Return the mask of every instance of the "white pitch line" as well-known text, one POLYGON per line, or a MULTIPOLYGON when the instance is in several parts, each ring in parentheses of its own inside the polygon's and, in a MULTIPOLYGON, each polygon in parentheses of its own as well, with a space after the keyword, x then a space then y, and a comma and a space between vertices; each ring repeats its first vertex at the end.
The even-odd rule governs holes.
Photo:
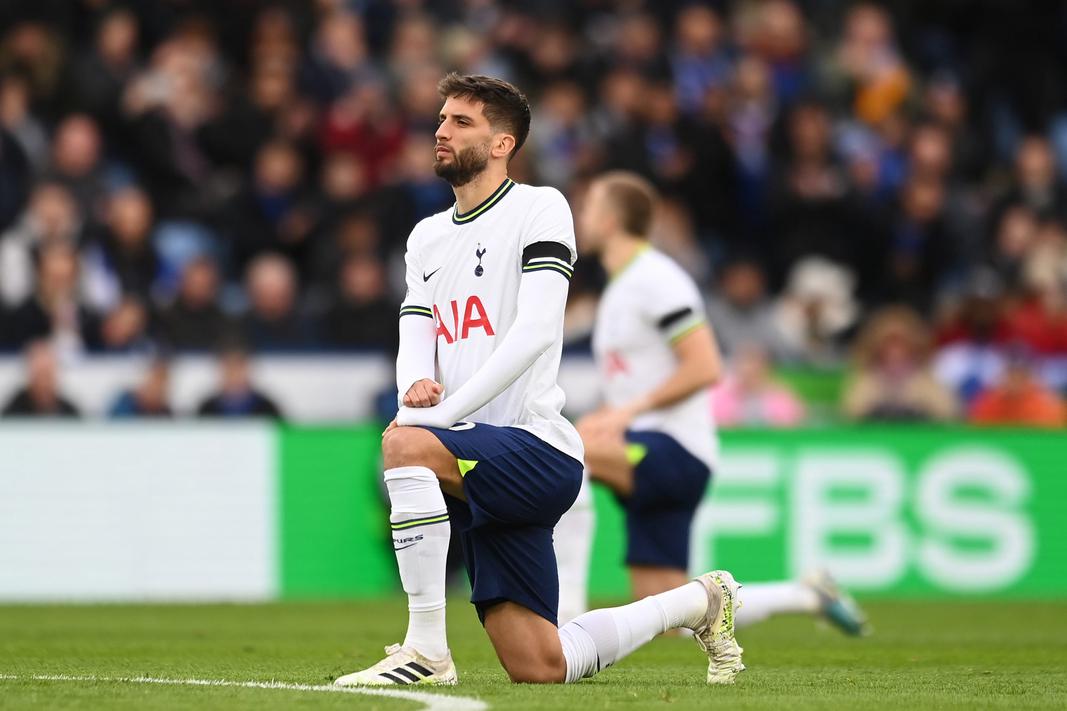
POLYGON ((79 676, 63 675, 38 675, 20 676, 0 674, 0 680, 24 680, 63 682, 97 682, 222 687, 273 689, 295 691, 358 694, 402 699, 421 703, 426 711, 485 711, 490 707, 484 701, 468 697, 440 695, 423 692, 365 687, 343 687, 328 685, 295 684, 272 681, 268 682, 194 679, 174 679, 143 677, 124 678, 120 677, 79 676))

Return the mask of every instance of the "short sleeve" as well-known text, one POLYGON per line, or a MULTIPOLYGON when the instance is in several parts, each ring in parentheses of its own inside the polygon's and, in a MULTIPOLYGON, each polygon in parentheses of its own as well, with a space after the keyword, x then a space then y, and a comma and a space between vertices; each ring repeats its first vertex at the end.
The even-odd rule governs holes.
POLYGON ((648 295, 643 301, 650 319, 666 341, 673 344, 698 327, 706 322, 706 312, 701 294, 692 280, 680 267, 673 265, 673 269, 657 274, 650 274, 650 280, 645 284, 648 295))
POLYGON ((539 194, 532 205, 522 233, 521 248, 525 254, 530 247, 542 243, 555 243, 561 245, 564 249, 554 256, 563 257, 571 267, 577 259, 574 226, 570 208, 564 196, 555 188, 544 188, 539 190, 539 194))
POLYGON ((406 293, 400 308, 400 316, 421 316, 433 318, 432 301, 429 295, 418 249, 417 230, 417 225, 409 237, 405 254, 406 272, 406 293))

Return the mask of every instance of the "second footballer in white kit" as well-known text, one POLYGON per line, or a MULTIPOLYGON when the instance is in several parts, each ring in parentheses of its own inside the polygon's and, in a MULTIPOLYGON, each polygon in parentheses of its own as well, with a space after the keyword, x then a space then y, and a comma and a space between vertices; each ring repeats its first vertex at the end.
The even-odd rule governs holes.
MULTIPOLYGON (((637 175, 619 172, 602 175, 590 185, 580 219, 582 249, 598 255, 610 278, 599 303, 592 346, 601 381, 605 407, 579 421, 589 478, 609 486, 625 510, 627 538, 626 559, 635 599, 673 588, 686 579, 691 524, 718 461, 718 441, 708 399, 710 386, 718 379, 721 364, 711 325, 706 322, 703 300, 693 280, 675 261, 651 247, 647 239, 656 200, 652 186, 637 175)), ((777 613, 821 613, 848 633, 859 634, 866 623, 861 611, 824 573, 801 580, 747 585, 738 593, 742 605, 734 621, 741 627, 777 613)), ((581 557, 593 532, 588 487, 584 485, 576 504, 557 525, 557 540, 567 539, 567 545, 557 545, 561 584, 561 619, 566 619, 585 610, 587 557, 581 557)))

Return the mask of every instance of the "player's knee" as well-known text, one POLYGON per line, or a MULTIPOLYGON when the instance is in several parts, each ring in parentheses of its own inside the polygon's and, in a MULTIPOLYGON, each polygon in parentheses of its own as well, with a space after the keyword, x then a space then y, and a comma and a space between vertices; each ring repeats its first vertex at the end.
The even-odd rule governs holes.
POLYGON ((511 682, 516 683, 548 684, 561 683, 566 679, 566 662, 561 652, 536 659, 525 659, 520 662, 504 663, 505 669, 511 682))
POLYGON ((432 450, 427 439, 432 439, 433 435, 422 429, 411 427, 400 427, 389 431, 382 439, 382 451, 385 469, 404 466, 427 465, 427 460, 432 450))

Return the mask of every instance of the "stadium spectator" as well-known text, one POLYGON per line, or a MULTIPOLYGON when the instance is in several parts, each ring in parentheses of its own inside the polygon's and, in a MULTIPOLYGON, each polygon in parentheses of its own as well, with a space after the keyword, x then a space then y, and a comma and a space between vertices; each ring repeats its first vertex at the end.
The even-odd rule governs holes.
MULTIPOLYGON (((711 90, 706 94, 703 119, 708 123, 724 125, 725 134, 732 145, 738 172, 737 184, 739 219, 746 235, 758 235, 767 228, 766 204, 772 166, 770 140, 779 109, 772 81, 770 67, 756 55, 743 55, 732 70, 729 91, 721 92, 711 90)), ((768 254, 760 254, 766 260, 768 254)))
POLYGON ((0 125, 0 230, 5 229, 15 220, 22 210, 29 188, 31 165, 22 148, 4 127, 0 125))
POLYGON ((594 160, 592 128, 587 117, 585 94, 576 82, 563 80, 553 83, 546 87, 540 101, 534 109, 530 135, 530 147, 536 155, 540 178, 550 185, 569 185, 579 173, 588 171, 594 160))
POLYGON ((277 405, 266 395, 256 390, 252 383, 250 370, 251 366, 247 352, 240 348, 231 346, 226 348, 219 356, 219 386, 217 391, 202 402, 197 411, 201 417, 221 417, 228 418, 261 417, 279 419, 283 416, 277 405))
MULTIPOLYGON (((1009 329, 1013 338, 1020 340, 1036 352, 1041 359, 1053 359, 1067 357, 1067 239, 1034 245, 1026 256, 1020 267, 1021 288, 1019 298, 1009 310, 1008 317, 1009 329)), ((1063 388, 1067 383, 1062 380, 1057 383, 1049 383, 1063 388)))
POLYGON ((1000 215, 990 247, 988 261, 1003 281, 1015 289, 1020 285, 1022 266, 1028 252, 1034 247, 1039 225, 1036 215, 1027 207, 1020 205, 1015 205, 1008 208, 1000 215))
POLYGON ((1027 209, 1038 219, 1067 219, 1067 190, 1058 179, 1052 147, 1045 135, 1028 135, 1021 141, 1015 154, 1014 181, 1006 195, 1001 198, 993 214, 998 218, 1006 209, 1019 206, 1027 209))
POLYGON ((681 9, 675 18, 674 27, 675 42, 670 58, 679 107, 683 113, 691 115, 700 113, 708 90, 727 81, 731 70, 730 62, 723 45, 724 31, 721 19, 713 8, 701 4, 691 4, 681 9))
POLYGON ((787 359, 793 362, 824 367, 838 365, 842 360, 848 337, 859 315, 859 305, 854 296, 855 279, 852 273, 842 266, 818 257, 810 257, 799 262, 793 267, 785 290, 775 306, 775 327, 782 336, 787 352, 787 359))
POLYGON ((0 303, 12 308, 30 296, 34 289, 34 252, 49 242, 62 242, 75 246, 79 242, 82 225, 82 217, 69 191, 58 183, 42 182, 31 193, 26 210, 15 224, 6 232, 0 235, 0 303))
POLYGON ((317 238, 310 268, 313 285, 319 290, 331 291, 337 281, 341 267, 347 255, 365 255, 379 258, 384 250, 382 239, 380 223, 372 209, 361 207, 345 214, 317 238))
POLYGON ((312 219, 306 204, 302 186, 304 170, 303 160, 293 146, 284 142, 276 141, 264 145, 256 155, 251 183, 245 191, 235 199, 229 210, 230 227, 236 268, 242 270, 253 258, 266 251, 278 251, 299 262, 305 257, 308 247, 307 242, 312 226, 312 219))
POLYGON ((183 270, 177 294, 173 301, 162 308, 158 314, 159 334, 166 346, 178 350, 194 350, 205 351, 217 348, 222 341, 229 323, 219 304, 220 275, 215 261, 205 255, 191 260, 183 270))
POLYGON ((294 62, 291 56, 296 48, 286 49, 284 44, 260 54, 250 71, 251 75, 244 90, 227 95, 226 105, 208 120, 201 133, 205 146, 219 165, 245 170, 252 165, 257 151, 275 137, 278 124, 287 104, 297 98, 294 62))
MULTIPOLYGON (((308 245, 297 265, 302 279, 311 279, 312 285, 323 286, 334 283, 343 252, 347 249, 342 243, 345 238, 341 236, 352 218, 363 217, 371 234, 378 231, 375 206, 377 195, 368 192, 365 173, 359 160, 349 153, 337 152, 324 156, 317 194, 310 202, 308 214, 312 223, 307 240, 308 245)), ((376 233, 372 239, 375 243, 363 245, 357 249, 377 252, 381 248, 376 233)))
POLYGON ((774 279, 780 283, 792 265, 804 258, 816 256, 831 260, 848 268, 855 274, 865 252, 858 240, 862 237, 854 228, 846 176, 834 155, 831 140, 832 122, 827 106, 811 101, 793 106, 786 121, 788 141, 784 162, 775 172, 770 190, 770 226, 773 242, 774 279))
POLYGON ((166 360, 157 357, 147 368, 140 382, 133 388, 125 391, 116 398, 109 410, 109 416, 115 418, 132 418, 136 417, 161 418, 173 417, 173 413, 168 403, 169 365, 166 360))
POLYGON ((1028 347, 1021 345, 1014 345, 1008 350, 1007 363, 1002 375, 996 384, 978 395, 970 408, 968 419, 971 423, 983 425, 1017 425, 1037 427, 1063 427, 1067 422, 1067 409, 1061 398, 1054 392, 1044 386, 1034 372, 1035 360, 1028 347))
POLYGON ((117 307, 124 296, 131 296, 146 303, 150 300, 161 269, 160 260, 151 238, 153 223, 153 210, 147 194, 138 188, 128 187, 117 191, 108 198, 103 226, 96 232, 82 254, 83 281, 87 283, 87 298, 93 308, 105 312, 117 307))
POLYGON ((100 345, 99 321, 80 301, 78 284, 79 262, 78 255, 71 244, 61 241, 53 241, 41 245, 35 253, 35 291, 10 313, 6 330, 10 346, 19 347, 37 339, 51 339, 56 347, 63 352, 78 352, 84 349, 94 349, 100 345))
POLYGON ((768 355, 759 345, 742 343, 735 350, 726 379, 712 390, 712 409, 716 423, 723 427, 793 427, 801 424, 805 416, 804 405, 785 385, 773 381, 768 355))
POLYGON ((773 360, 784 360, 788 358, 789 351, 775 322, 773 305, 767 296, 766 277, 758 261, 748 258, 736 258, 723 267, 716 288, 711 291, 707 298, 708 321, 713 324, 719 345, 725 355, 730 358, 742 345, 751 344, 758 346, 773 360))
POLYGON ((45 175, 47 179, 64 185, 74 197, 83 216, 91 220, 96 214, 105 193, 103 170, 103 147, 98 127, 93 119, 83 114, 74 114, 67 117, 57 126, 52 144, 51 161, 45 175))
POLYGON ((302 88, 321 105, 329 104, 343 95, 354 84, 377 74, 370 59, 365 37, 363 24, 359 17, 349 13, 335 10, 324 17, 318 26, 307 57, 301 70, 300 83, 302 88))
POLYGON ((246 279, 246 288, 251 306, 241 319, 243 339, 255 350, 301 350, 312 346, 317 335, 314 321, 306 315, 298 312, 298 285, 295 271, 291 263, 278 254, 263 254, 250 264, 246 279))
POLYGON ((370 349, 387 344, 386 350, 391 350, 395 338, 397 306, 387 295, 384 265, 373 255, 354 254, 345 259, 340 271, 336 296, 324 319, 324 332, 326 344, 333 347, 370 349))
POLYGON ((933 177, 921 178, 913 176, 907 180, 901 190, 901 204, 895 220, 889 231, 887 248, 880 261, 882 278, 878 302, 883 303, 904 303, 917 310, 920 314, 929 313, 937 290, 958 262, 944 222, 945 186, 939 179, 933 177))
POLYGON ((393 184, 378 192, 377 198, 384 207, 377 212, 378 229, 384 238, 383 248, 396 251, 404 249, 404 240, 412 222, 450 208, 454 199, 449 185, 434 174, 432 161, 426 160, 426 155, 433 153, 434 139, 432 133, 409 135, 403 154, 398 162, 393 184))
POLYGON ((940 344, 934 362, 934 368, 937 379, 952 390, 964 405, 971 403, 976 395, 992 385, 999 379, 1004 367, 1004 345, 1010 337, 1009 325, 1004 315, 1003 287, 995 273, 987 268, 973 272, 958 305, 954 306, 950 315, 936 334, 940 344))
POLYGON ((792 0, 769 0, 739 13, 738 42, 770 67, 774 92, 783 104, 792 104, 810 90, 811 72, 809 51, 811 41, 805 18, 798 4, 792 0))
MULTIPOLYGON (((65 62, 69 59, 64 50, 63 40, 57 27, 53 27, 24 10, 13 17, 15 21, 4 27, 4 34, 0 41, 0 71, 12 71, 22 73, 29 79, 34 102, 55 108, 57 91, 61 86, 65 62)), ((48 17, 47 12, 39 14, 48 17)))
MULTIPOLYGON (((0 130, 6 131, 17 145, 34 173, 40 173, 47 165, 50 143, 44 124, 32 111, 29 81, 23 74, 14 73, 5 75, 0 75, 0 130)), ((12 184, 11 188, 26 188, 25 182, 12 184)), ((4 222, 0 220, 0 228, 4 222)))
POLYGON ((934 378, 929 365, 930 337, 919 315, 907 307, 891 306, 883 309, 871 317, 856 339, 854 368, 843 393, 842 406, 844 414, 851 420, 876 421, 946 421, 957 415, 956 402, 951 393, 934 378))
POLYGON ((971 110, 970 101, 957 74, 946 69, 938 69, 928 81, 924 96, 924 109, 930 120, 947 132, 951 145, 953 174, 966 184, 972 184, 980 180, 990 160, 990 149, 969 116, 971 110))
POLYGON ((853 112, 860 120, 876 126, 900 107, 907 97, 912 83, 909 71, 900 54, 887 8, 869 2, 858 4, 850 9, 845 18, 843 35, 837 50, 837 66, 851 86, 853 94, 853 112))
POLYGON ((97 25, 91 46, 76 55, 71 67, 69 84, 73 94, 73 104, 96 119, 108 141, 113 142, 121 139, 122 123, 121 103, 126 84, 134 78, 139 69, 140 24, 135 13, 125 7, 112 7, 106 9, 97 25))
POLYGON ((124 128, 121 146, 128 160, 134 164, 163 218, 204 219, 216 211, 229 192, 218 179, 205 130, 219 102, 218 83, 224 70, 209 28, 198 22, 183 23, 153 50, 149 65, 127 82, 122 101, 124 128))
POLYGON ((344 95, 334 102, 326 113, 320 132, 321 150, 326 153, 346 150, 358 158, 366 173, 367 185, 372 188, 378 188, 390 174, 402 152, 406 133, 403 117, 390 97, 386 84, 379 80, 370 80, 355 84, 344 95))
POLYGON ((153 345, 149 336, 149 315, 143 302, 133 296, 126 296, 115 307, 104 316, 100 325, 99 347, 106 352, 149 352, 153 345))
POLYGON ((58 386, 58 367, 55 353, 47 341, 37 340, 28 344, 24 350, 24 361, 26 373, 26 385, 15 393, 3 408, 2 413, 4 417, 75 417, 79 415, 77 408, 62 395, 58 386))

